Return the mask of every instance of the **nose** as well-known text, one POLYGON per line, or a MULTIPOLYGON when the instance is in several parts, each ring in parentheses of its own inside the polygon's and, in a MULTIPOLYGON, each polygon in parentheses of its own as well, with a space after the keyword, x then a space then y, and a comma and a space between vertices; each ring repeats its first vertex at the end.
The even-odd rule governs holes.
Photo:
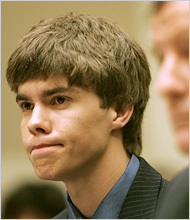
POLYGON ((29 122, 28 120, 28 125, 27 125, 29 132, 33 135, 45 134, 49 134, 51 131, 51 124, 49 119, 48 112, 44 107, 36 105, 33 110, 29 122))
POLYGON ((171 53, 164 57, 164 58, 161 64, 158 77, 156 86, 159 94, 160 93, 163 96, 167 98, 176 97, 181 96, 184 92, 184 84, 182 74, 183 68, 181 68, 181 64, 179 59, 175 55, 171 53))

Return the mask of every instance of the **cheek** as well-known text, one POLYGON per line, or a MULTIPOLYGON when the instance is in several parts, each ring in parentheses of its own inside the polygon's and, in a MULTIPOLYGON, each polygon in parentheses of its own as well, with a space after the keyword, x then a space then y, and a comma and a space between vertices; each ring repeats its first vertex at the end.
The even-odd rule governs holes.
POLYGON ((27 149, 27 147, 29 136, 29 134, 25 120, 22 119, 20 128, 21 130, 21 135, 23 144, 25 149, 28 155, 27 149))
POLYGON ((23 119, 22 119, 20 127, 21 131, 21 135, 23 136, 26 131, 26 126, 23 119))
MULTIPOLYGON (((62 119, 57 123, 56 124, 56 129, 59 134, 63 139, 64 142, 65 140, 65 144, 69 144, 71 148, 71 146, 76 146, 80 147, 82 144, 84 148, 89 146, 90 145, 101 144, 99 143, 104 142, 104 139, 106 139, 109 133, 109 130, 111 126, 106 120, 105 116, 99 116, 96 114, 92 113, 88 114, 83 113, 83 114, 76 114, 69 117, 65 116, 66 117, 59 117, 62 119)), ((82 150, 84 149, 79 149, 82 150)))
POLYGON ((21 131, 21 135, 23 139, 23 142, 26 137, 28 132, 27 133, 27 128, 25 120, 22 119, 20 127, 21 131))

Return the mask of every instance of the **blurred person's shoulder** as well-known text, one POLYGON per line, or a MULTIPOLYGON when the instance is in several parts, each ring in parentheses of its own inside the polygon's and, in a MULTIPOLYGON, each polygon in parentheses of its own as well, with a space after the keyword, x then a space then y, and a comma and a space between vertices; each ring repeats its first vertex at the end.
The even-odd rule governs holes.
POLYGON ((155 218, 163 219, 168 219, 172 218, 177 219, 189 219, 189 168, 187 168, 181 172, 172 179, 167 191, 163 198, 160 202, 155 218))

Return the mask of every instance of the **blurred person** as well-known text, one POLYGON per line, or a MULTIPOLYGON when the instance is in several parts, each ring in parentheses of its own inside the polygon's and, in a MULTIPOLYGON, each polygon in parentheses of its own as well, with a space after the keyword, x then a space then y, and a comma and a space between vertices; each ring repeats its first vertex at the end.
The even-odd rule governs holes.
POLYGON ((108 19, 101 17, 95 17, 77 13, 70 13, 65 16, 43 20, 33 26, 29 32, 24 37, 9 59, 7 71, 7 79, 11 88, 16 94, 16 100, 23 113, 21 125, 21 130, 24 147, 38 177, 45 180, 63 181, 67 187, 66 199, 68 207, 54 218, 97 218, 101 219, 108 218, 152 218, 158 200, 163 195, 168 182, 140 156, 142 148, 141 127, 144 112, 149 96, 149 86, 151 79, 149 67, 145 54, 139 45, 133 40, 119 27, 108 19))
POLYGON ((66 207, 66 203, 65 198, 63 194, 60 190, 60 189, 55 186, 50 185, 46 184, 35 184, 29 183, 31 184, 26 184, 14 190, 5 200, 5 202, 2 209, 2 219, 49 219, 53 218, 56 214, 66 207))
MULTIPOLYGON (((160 61, 160 69, 157 84, 158 91, 165 99, 168 105, 169 111, 175 131, 176 139, 181 150, 187 154, 189 153, 189 1, 162 1, 155 3, 155 10, 152 21, 152 36, 155 46, 154 50, 160 61)), ((156 215, 156 218, 177 218, 181 219, 185 218, 189 219, 189 167, 173 179, 170 188, 165 196, 165 201, 163 199, 156 215)))

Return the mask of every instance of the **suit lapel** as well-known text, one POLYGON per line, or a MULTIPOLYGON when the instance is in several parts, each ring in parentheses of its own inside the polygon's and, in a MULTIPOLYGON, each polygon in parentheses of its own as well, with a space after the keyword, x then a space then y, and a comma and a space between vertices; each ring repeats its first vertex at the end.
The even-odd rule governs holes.
POLYGON ((162 178, 160 174, 149 165, 143 158, 139 158, 140 162, 140 166, 136 176, 132 184, 125 200, 122 207, 119 215, 119 219, 145 219, 152 218, 154 213, 158 195, 159 192, 160 184, 162 178))
MULTIPOLYGON (((122 207, 118 218, 121 219, 146 219, 153 218, 153 213, 154 215, 155 208, 157 201, 162 179, 161 175, 148 164, 144 159, 140 157, 139 159, 140 161, 140 166, 136 176, 132 184, 125 200, 122 207)), ((58 214, 55 218, 60 219, 66 219, 68 218, 67 209, 58 214)))

